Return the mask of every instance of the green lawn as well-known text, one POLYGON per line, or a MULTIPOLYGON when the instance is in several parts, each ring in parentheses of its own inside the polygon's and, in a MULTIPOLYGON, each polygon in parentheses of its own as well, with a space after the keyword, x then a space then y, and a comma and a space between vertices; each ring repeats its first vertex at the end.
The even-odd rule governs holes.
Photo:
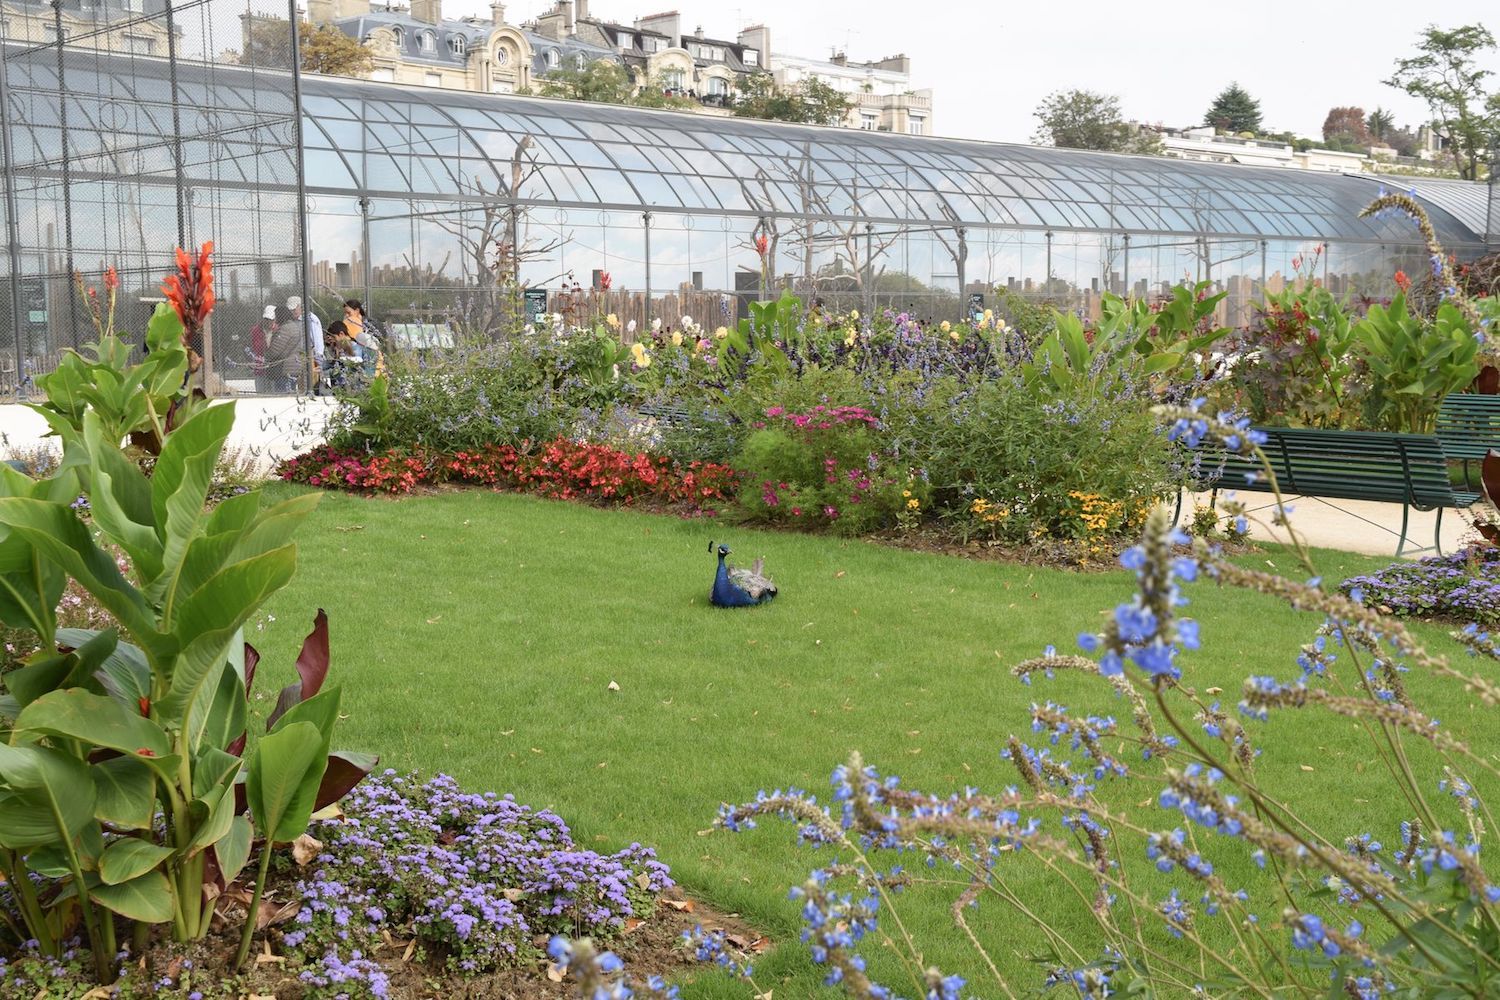
MULTIPOLYGON (((1047 697, 1080 710, 1126 714, 1099 684, 1078 676, 1024 687, 1008 675, 1008 666, 1054 642, 1062 649, 1129 593, 1133 580, 1122 572, 1079 574, 908 552, 869 543, 744 529, 476 491, 398 500, 329 495, 300 537, 302 556, 296 581, 267 608, 276 619, 252 639, 263 649, 261 699, 292 676, 291 662, 318 606, 331 616, 334 679, 346 688, 339 745, 381 753, 388 766, 449 772, 473 790, 497 790, 560 812, 583 845, 612 850, 635 840, 656 846, 686 889, 770 932, 780 945, 759 962, 757 980, 779 997, 811 996, 820 977, 797 942, 797 909, 785 892, 828 858, 797 847, 793 829, 774 822, 751 834, 706 834, 718 805, 789 783, 824 793, 829 773, 853 748, 909 786, 945 793, 969 784, 997 791, 1016 779, 997 753, 1008 733, 1029 735, 1028 704, 1047 697), (764 555, 782 595, 766 608, 724 613, 706 604, 715 562, 706 550, 710 538, 730 543, 741 558, 764 555)), ((1372 830, 1388 840, 1401 816, 1388 812, 1357 730, 1329 717, 1293 714, 1263 727, 1261 772, 1315 824, 1340 834, 1372 830)), ((1185 663, 1190 683, 1222 686, 1231 704, 1246 674, 1295 675, 1295 651, 1319 623, 1262 597, 1199 584, 1189 590, 1206 647, 1185 663)), ((947 897, 928 889, 908 897, 901 915, 944 969, 978 974, 947 915, 947 897)), ((1038 934, 993 902, 971 918, 1006 970, 1028 987, 1040 980, 1024 959, 1040 945, 1038 934)), ((1037 872, 1019 861, 1006 877, 1059 927, 1086 938, 1090 924, 1037 872)), ((1412 687, 1438 717, 1461 733, 1478 731, 1463 693, 1412 677, 1412 687)), ((1330 579, 1377 568, 1387 561, 1324 551, 1319 570, 1330 579)), ((749 996, 742 988, 706 974, 683 986, 686 997, 749 996)), ((1254 890, 1256 869, 1230 863, 1225 877, 1254 890)), ((1152 798, 1156 785, 1124 786, 1131 802, 1152 798)), ((1423 628, 1432 649, 1453 650, 1439 629, 1423 628)))

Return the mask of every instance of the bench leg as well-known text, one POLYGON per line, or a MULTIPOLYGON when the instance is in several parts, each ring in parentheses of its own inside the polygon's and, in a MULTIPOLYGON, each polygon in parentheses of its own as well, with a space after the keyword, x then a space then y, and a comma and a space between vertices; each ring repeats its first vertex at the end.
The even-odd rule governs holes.
POLYGON ((1185 493, 1185 489, 1180 487, 1177 492, 1172 525, 1174 529, 1179 525, 1185 493))
POLYGON ((1441 557, 1443 554, 1441 543, 1441 534, 1443 514, 1444 507, 1440 506, 1437 509, 1436 528, 1434 538, 1434 549, 1437 556, 1441 557))
POLYGON ((1403 503, 1403 517, 1396 555, 1398 559, 1402 557, 1407 539, 1407 535, 1409 515, 1409 503, 1403 503))

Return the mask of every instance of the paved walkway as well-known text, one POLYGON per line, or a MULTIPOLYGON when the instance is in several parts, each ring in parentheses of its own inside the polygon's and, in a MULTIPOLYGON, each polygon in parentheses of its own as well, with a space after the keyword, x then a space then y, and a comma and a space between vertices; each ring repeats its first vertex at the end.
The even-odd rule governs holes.
MULTIPOLYGON (((1395 557, 1402 517, 1400 505, 1367 501, 1326 500, 1299 497, 1288 498, 1293 525, 1311 546, 1374 555, 1395 557)), ((1240 493, 1237 498, 1252 511, 1251 537, 1272 541, 1286 541, 1285 531, 1273 532, 1269 526, 1274 510, 1270 494, 1240 493)), ((1437 513, 1411 510, 1405 558, 1415 558, 1431 553, 1413 551, 1433 544, 1437 513)), ((1441 545, 1445 553, 1455 551, 1467 541, 1477 537, 1463 511, 1445 510, 1442 516, 1441 545)), ((1190 519, 1195 502, 1208 505, 1207 493, 1193 496, 1184 501, 1182 524, 1190 519)))

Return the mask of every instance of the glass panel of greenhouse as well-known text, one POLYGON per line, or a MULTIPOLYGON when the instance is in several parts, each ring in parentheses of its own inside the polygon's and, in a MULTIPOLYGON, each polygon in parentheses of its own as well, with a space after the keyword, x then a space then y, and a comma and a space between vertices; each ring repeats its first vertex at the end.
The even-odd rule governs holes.
MULTIPOLYGON (((147 305, 171 245, 213 239, 220 248, 221 302, 214 327, 225 391, 252 391, 243 370, 246 339, 266 306, 305 293, 328 321, 343 297, 359 297, 388 329, 482 331, 498 322, 496 281, 513 268, 520 287, 547 291, 546 309, 562 312, 581 300, 626 322, 728 324, 758 297, 787 290, 832 309, 891 309, 934 318, 957 317, 977 295, 989 306, 1006 291, 1092 313, 1105 292, 1155 297, 1182 281, 1207 281, 1225 293, 1222 321, 1245 323, 1263 293, 1315 277, 1339 294, 1386 296, 1396 270, 1421 271, 1428 257, 1418 232, 1406 219, 1359 217, 1382 184, 1377 178, 922 137, 305 76, 263 67, 92 52, 85 68, 68 68, 60 102, 56 44, 4 47, 10 112, 4 176, 10 252, 6 258, 4 371, 45 370, 59 349, 78 342, 66 275, 110 261, 128 266, 130 299, 147 305)), ((1426 207, 1447 250, 1468 259, 1500 244, 1493 186, 1400 177, 1426 207)))

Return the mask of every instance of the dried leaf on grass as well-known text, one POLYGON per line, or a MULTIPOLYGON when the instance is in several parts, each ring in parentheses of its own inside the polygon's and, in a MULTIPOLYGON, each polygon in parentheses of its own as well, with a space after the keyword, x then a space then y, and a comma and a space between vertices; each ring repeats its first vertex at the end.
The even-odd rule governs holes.
POLYGON ((298 866, 305 866, 316 858, 324 846, 322 842, 308 834, 304 833, 294 840, 292 846, 292 852, 294 860, 298 866))

